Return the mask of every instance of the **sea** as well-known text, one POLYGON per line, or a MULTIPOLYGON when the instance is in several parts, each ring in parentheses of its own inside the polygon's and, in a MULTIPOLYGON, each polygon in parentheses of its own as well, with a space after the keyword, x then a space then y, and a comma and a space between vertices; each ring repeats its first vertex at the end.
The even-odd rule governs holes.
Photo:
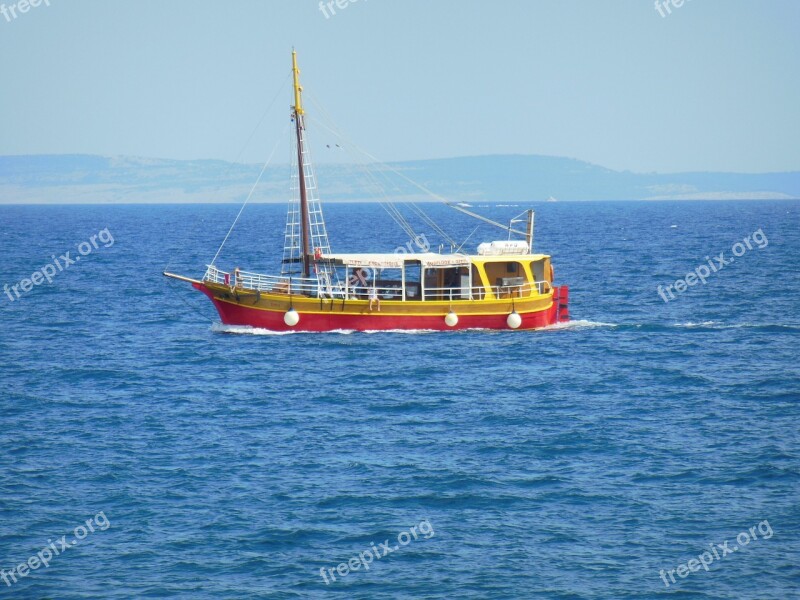
MULTIPOLYGON (((604 599, 800 599, 800 203, 796 201, 623 202, 476 203, 469 209, 506 224, 532 206, 536 211, 535 250, 552 256, 557 282, 569 286, 571 322, 536 331, 274 333, 222 326, 210 301, 187 284, 162 277, 163 270, 201 278, 237 216, 238 204, 0 206, 0 527, 0 598, 41 599, 221 598, 604 599)), ((286 206, 247 205, 215 261, 220 268, 274 273, 280 268, 286 206)), ((408 251, 408 237, 381 204, 325 204, 331 247, 337 251, 408 251)), ((479 242, 505 239, 506 233, 439 204, 399 205, 435 250, 450 251, 431 221, 473 254, 479 242)))

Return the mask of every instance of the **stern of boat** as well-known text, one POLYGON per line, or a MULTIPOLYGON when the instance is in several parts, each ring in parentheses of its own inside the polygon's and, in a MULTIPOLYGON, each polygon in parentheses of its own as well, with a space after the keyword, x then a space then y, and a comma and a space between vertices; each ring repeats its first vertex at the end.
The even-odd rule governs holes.
POLYGON ((569 301, 569 291, 568 286, 563 285, 561 286, 554 286, 553 303, 555 310, 555 322, 567 322, 570 320, 569 315, 569 309, 568 305, 569 301))

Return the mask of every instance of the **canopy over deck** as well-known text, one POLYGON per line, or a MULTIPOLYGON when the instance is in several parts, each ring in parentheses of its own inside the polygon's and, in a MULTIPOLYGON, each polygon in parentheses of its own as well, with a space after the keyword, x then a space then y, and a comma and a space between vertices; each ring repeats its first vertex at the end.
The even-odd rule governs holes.
POLYGON ((407 262, 421 262, 424 268, 459 266, 466 266, 471 264, 470 256, 462 254, 440 254, 427 252, 410 254, 394 253, 335 254, 324 254, 321 260, 329 260, 338 266, 380 268, 402 268, 407 262))
POLYGON ((420 262, 423 268, 439 268, 467 266, 475 262, 479 263, 494 262, 525 259, 530 260, 539 260, 550 256, 542 254, 514 255, 482 256, 472 256, 464 254, 441 254, 428 252, 426 253, 388 253, 326 254, 322 256, 322 261, 329 261, 338 266, 344 266, 349 268, 360 267, 389 269, 394 268, 402 268, 405 263, 420 262))

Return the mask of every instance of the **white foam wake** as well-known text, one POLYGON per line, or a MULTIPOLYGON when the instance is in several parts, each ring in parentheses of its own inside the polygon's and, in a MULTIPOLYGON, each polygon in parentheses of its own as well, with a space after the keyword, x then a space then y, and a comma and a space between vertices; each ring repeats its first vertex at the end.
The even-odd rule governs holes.
POLYGON ((617 324, 586 320, 572 320, 570 321, 562 322, 543 327, 537 330, 544 331, 551 330, 574 329, 594 328, 601 327, 617 327, 617 324))
POLYGON ((711 320, 710 321, 696 322, 677 323, 673 324, 674 327, 683 328, 706 328, 710 327, 715 328, 724 328, 724 324, 711 320))
POLYGON ((720 329, 764 328, 775 328, 796 329, 800 326, 788 323, 725 323, 711 320, 709 321, 697 322, 675 323, 671 326, 678 328, 697 328, 720 329))
MULTIPOLYGON (((350 329, 336 329, 324 332, 304 331, 276 331, 249 326, 233 325, 228 325, 218 322, 212 324, 211 331, 217 333, 253 335, 285 335, 309 333, 322 333, 348 335, 356 333, 356 330, 350 329)), ((412 334, 422 334, 435 332, 435 330, 429 329, 390 329, 386 330, 367 330, 360 332, 367 334, 389 333, 412 334)))
POLYGON ((239 334, 256 335, 286 335, 300 333, 295 331, 288 331, 282 332, 248 326, 228 325, 216 322, 211 325, 211 331, 217 333, 239 334))
MULTIPOLYGON (((276 331, 249 326, 233 325, 227 325, 217 322, 212 324, 211 331, 216 333, 275 336, 308 333, 320 333, 322 332, 296 331, 276 331)), ((536 331, 579 329, 603 327, 617 327, 616 324, 586 320, 576 320, 554 324, 536 329, 536 331)), ((367 330, 359 332, 366 334, 397 334, 416 335, 436 333, 440 330, 428 329, 388 329, 386 330, 367 330)), ((334 329, 323 333, 347 335, 354 334, 357 330, 347 329, 334 329)), ((512 330, 497 330, 482 328, 471 328, 457 331, 463 332, 468 331, 482 331, 491 332, 512 330)))

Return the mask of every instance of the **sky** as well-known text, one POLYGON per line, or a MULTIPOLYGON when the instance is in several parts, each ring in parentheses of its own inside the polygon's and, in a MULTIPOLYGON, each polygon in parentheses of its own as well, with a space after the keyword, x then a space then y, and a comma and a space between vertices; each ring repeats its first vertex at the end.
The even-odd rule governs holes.
MULTIPOLYGON (((185 159, 214 159, 262 164, 286 129, 291 101, 289 81, 292 47, 298 51, 310 133, 325 151, 334 138, 313 119, 336 125, 349 139, 383 162, 492 154, 539 154, 575 158, 618 170, 641 172, 715 171, 760 172, 800 170, 800 3, 795 0, 686 0, 659 12, 652 0, 339 0, 321 11, 319 0, 45 0, 21 14, 18 0, 1 0, 0 21, 0 155, 83 153, 185 159)), ((318 163, 346 160, 341 153, 322 151, 315 158, 318 163)))

